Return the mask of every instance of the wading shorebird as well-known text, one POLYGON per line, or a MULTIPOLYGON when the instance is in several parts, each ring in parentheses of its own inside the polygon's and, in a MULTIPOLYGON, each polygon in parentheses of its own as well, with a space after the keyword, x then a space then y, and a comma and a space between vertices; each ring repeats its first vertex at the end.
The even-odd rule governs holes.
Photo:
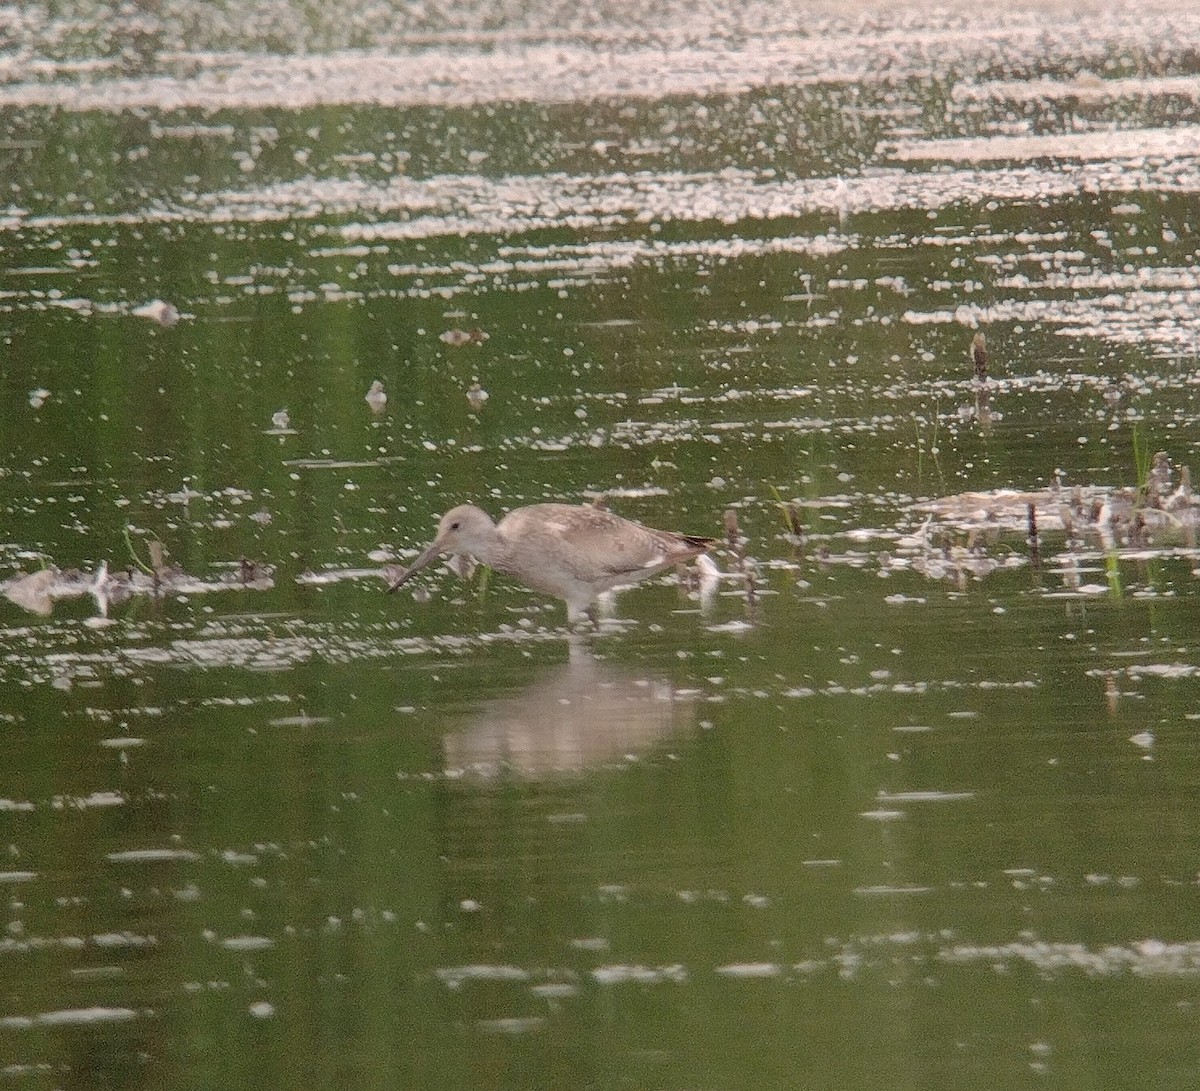
POLYGON ((646 579, 672 566, 702 555, 714 544, 714 539, 651 529, 593 506, 550 503, 515 508, 496 524, 484 510, 469 504, 455 507, 442 516, 435 539, 387 590, 394 591, 442 554, 466 554, 499 571, 513 576, 527 586, 564 600, 570 622, 591 614, 590 606, 601 593, 646 579))

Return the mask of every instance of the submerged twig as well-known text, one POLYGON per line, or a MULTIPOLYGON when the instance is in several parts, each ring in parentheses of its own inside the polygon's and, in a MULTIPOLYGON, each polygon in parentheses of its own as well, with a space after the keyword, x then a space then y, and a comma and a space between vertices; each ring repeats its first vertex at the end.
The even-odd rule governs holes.
POLYGON ((1027 541, 1029 546, 1031 563, 1036 567, 1040 564, 1040 553, 1039 536, 1035 504, 1029 503, 1027 507, 1027 514, 1028 534, 1027 541))
POLYGON ((986 382, 988 377, 988 355, 986 345, 986 339, 985 334, 981 331, 975 333, 971 345, 971 354, 974 366, 975 378, 981 382, 986 382))
POLYGON ((738 560, 742 558, 744 544, 741 534, 737 513, 732 509, 727 509, 723 515, 723 523, 726 541, 728 547, 738 560))
POLYGON ((733 509, 727 509, 724 513, 723 519, 727 546, 732 554, 743 579, 746 590, 746 600, 748 605, 753 606, 757 601, 756 583, 753 564, 745 554, 746 537, 742 534, 737 514, 733 509))

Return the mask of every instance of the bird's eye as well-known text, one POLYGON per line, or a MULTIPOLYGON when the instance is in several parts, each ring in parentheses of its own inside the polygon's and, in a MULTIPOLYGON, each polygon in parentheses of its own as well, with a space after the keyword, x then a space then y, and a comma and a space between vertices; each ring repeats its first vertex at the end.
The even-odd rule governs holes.
POLYGON ((458 530, 460 527, 460 521, 456 521, 451 524, 449 529, 454 530, 458 530))

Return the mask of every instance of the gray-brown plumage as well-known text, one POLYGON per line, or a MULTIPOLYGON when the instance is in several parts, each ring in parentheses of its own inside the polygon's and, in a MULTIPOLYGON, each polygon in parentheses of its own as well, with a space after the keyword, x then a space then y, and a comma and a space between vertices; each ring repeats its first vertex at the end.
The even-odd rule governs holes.
POLYGON ((707 552, 714 539, 651 529, 590 505, 535 504, 512 510, 497 525, 485 511, 471 504, 455 507, 442 517, 435 539, 389 589, 393 591, 442 554, 467 554, 497 570, 513 576, 529 587, 565 600, 570 620, 584 614, 598 595, 613 588, 636 583, 707 552))

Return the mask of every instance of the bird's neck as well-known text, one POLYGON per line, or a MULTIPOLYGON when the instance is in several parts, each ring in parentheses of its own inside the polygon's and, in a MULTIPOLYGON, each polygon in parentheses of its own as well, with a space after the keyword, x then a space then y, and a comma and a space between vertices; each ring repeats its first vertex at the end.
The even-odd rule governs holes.
POLYGON ((498 533, 494 531, 473 544, 472 553, 478 561, 492 568, 503 571, 508 567, 511 554, 511 546, 498 533))

